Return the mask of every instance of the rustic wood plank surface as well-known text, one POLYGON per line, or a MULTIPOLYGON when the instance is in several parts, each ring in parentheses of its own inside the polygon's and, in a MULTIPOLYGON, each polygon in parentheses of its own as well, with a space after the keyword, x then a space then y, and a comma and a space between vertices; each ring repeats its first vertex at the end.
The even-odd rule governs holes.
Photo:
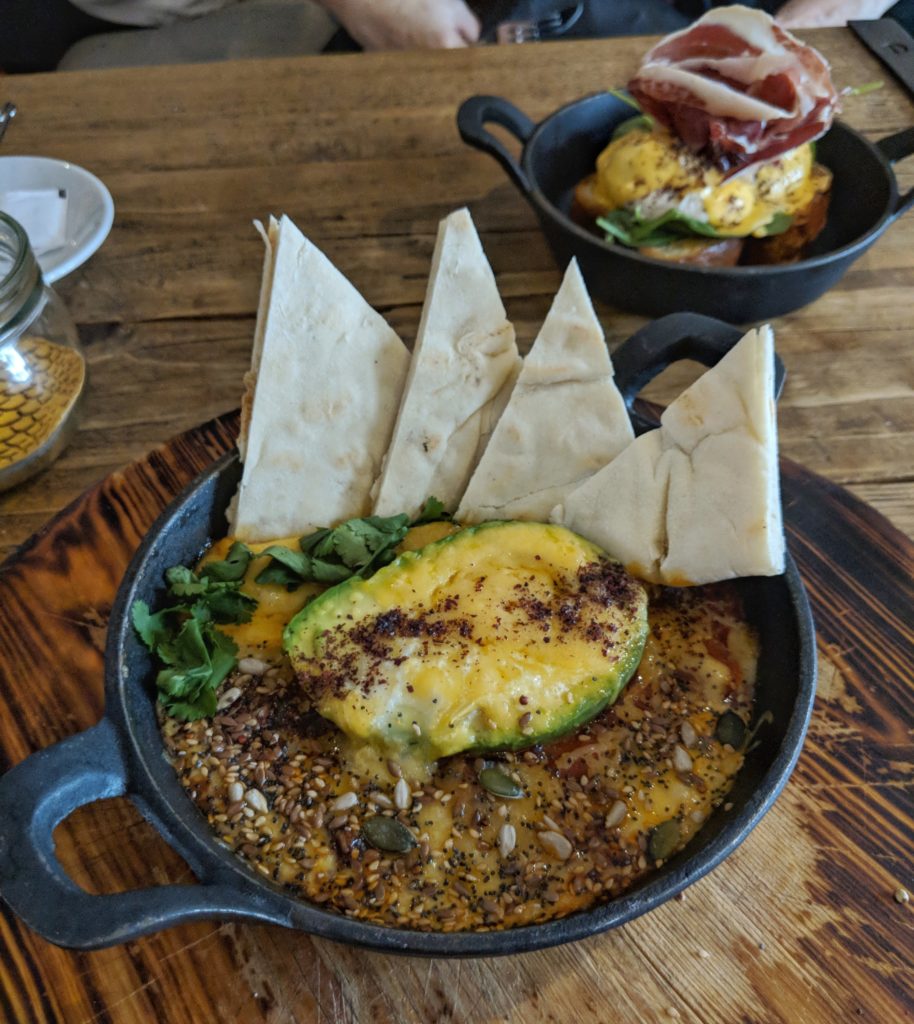
MULTIPOLYGON (((4 142, 4 152, 51 155, 84 165, 106 180, 118 207, 115 226, 103 249, 58 287, 78 319, 92 374, 85 415, 74 443, 50 470, 0 499, 0 554, 12 554, 43 523, 94 483, 168 438, 235 406, 248 360, 262 249, 249 221, 273 211, 290 213, 408 339, 415 331, 438 218, 469 202, 522 342, 531 341, 560 278, 529 209, 489 158, 462 147, 453 124, 458 101, 476 91, 506 95, 536 118, 578 95, 625 81, 646 44, 622 40, 428 54, 367 55, 15 78, 7 84, 21 111, 4 142)), ((458 963, 390 960, 275 929, 230 925, 189 925, 109 951, 80 955, 50 947, 4 911, 0 917, 0 1019, 5 1021, 126 1022, 519 1021, 691 1020, 716 1024, 860 1020, 888 1024, 914 1016, 911 908, 892 901, 894 888, 912 884, 911 638, 880 628, 905 612, 911 621, 914 557, 907 539, 841 492, 788 466, 787 487, 795 548, 813 591, 820 620, 820 699, 800 767, 772 813, 724 866, 688 891, 687 896, 608 936, 511 961, 458 963)), ((96 721, 102 710, 101 655, 107 611, 126 559, 155 510, 192 470, 231 442, 231 429, 217 427, 178 441, 92 492, 0 574, 0 769, 96 721), (47 613, 23 618, 11 596, 24 580, 43 595, 47 613), (36 571, 51 551, 57 560, 56 585, 36 571), (127 499, 99 508, 106 495, 126 488, 127 499)), ((780 417, 782 453, 862 497, 914 537, 914 367, 909 306, 914 280, 913 220, 893 226, 832 293, 777 324, 778 347, 789 371, 780 417)), ((57 831, 60 855, 79 883, 95 893, 190 878, 190 872, 124 799, 82 809, 57 831)), ((846 101, 845 119, 874 139, 914 124, 913 103, 848 32, 810 34, 831 60, 840 85, 887 79, 884 90, 846 101)), ((643 321, 600 307, 611 346, 643 321)), ((678 366, 653 385, 648 395, 664 401, 691 372, 678 366)), ((914 186, 914 165, 898 169, 902 188, 914 186)))

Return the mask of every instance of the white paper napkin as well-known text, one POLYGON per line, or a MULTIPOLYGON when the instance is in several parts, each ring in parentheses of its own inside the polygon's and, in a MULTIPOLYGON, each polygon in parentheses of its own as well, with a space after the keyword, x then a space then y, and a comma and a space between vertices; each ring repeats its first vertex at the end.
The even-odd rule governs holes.
POLYGON ((63 245, 67 239, 67 195, 65 189, 22 189, 0 193, 0 209, 18 221, 26 231, 37 257, 63 245))

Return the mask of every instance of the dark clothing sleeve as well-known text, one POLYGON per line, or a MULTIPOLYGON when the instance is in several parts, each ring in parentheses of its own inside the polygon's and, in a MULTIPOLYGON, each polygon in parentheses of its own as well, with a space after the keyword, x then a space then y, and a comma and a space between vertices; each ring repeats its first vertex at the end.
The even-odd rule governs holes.
POLYGON ((75 43, 86 36, 117 29, 123 30, 124 26, 115 25, 87 14, 65 0, 0 0, 0 20, 2 27, 0 34, 0 70, 7 73, 17 73, 49 71, 55 68, 65 52, 75 43))

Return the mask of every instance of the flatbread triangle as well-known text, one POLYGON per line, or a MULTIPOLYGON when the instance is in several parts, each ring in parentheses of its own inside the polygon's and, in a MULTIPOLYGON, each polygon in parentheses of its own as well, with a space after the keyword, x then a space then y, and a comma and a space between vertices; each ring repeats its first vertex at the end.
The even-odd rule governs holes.
POLYGON ((570 492, 629 445, 634 438, 631 422, 613 376, 613 369, 604 336, 576 261, 571 260, 549 312, 523 366, 506 407, 471 478, 455 517, 461 522, 478 522, 490 519, 547 520, 552 509, 570 492))
POLYGON ((369 489, 377 475, 391 435, 409 361, 408 351, 395 332, 314 244, 307 240, 287 216, 270 222, 251 368, 243 409, 240 449, 244 460, 242 480, 230 516, 235 536, 251 542, 299 535, 316 526, 330 525, 369 513, 369 489))
POLYGON ((745 576, 779 574, 784 571, 785 550, 779 488, 774 385, 774 343, 770 326, 750 331, 717 365, 706 372, 663 412, 660 428, 636 439, 623 453, 574 491, 553 512, 551 517, 600 545, 643 579, 673 585, 694 585, 745 576))
POLYGON ((427 291, 408 377, 393 436, 375 491, 375 514, 416 513, 428 496, 435 496, 451 511, 455 510, 480 455, 506 403, 521 365, 512 324, 508 322, 493 274, 468 211, 464 208, 449 215, 439 226, 427 291))

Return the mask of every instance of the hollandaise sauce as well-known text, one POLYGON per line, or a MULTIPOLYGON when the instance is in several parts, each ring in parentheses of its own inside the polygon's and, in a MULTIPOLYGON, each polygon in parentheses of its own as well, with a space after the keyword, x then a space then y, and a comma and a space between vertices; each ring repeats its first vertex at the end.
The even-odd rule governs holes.
POLYGON ((631 130, 612 141, 599 155, 591 188, 592 201, 606 212, 637 205, 644 220, 654 220, 673 210, 695 221, 700 221, 724 237, 766 236, 779 216, 793 218, 808 208, 817 194, 827 191, 831 182, 831 172, 815 162, 812 144, 805 144, 771 160, 750 166, 729 177, 712 164, 695 154, 666 130, 658 127, 631 130))
MULTIPOLYGON (((468 750, 431 761, 428 745, 406 742, 385 746, 344 731, 316 711, 313 695, 296 675, 283 647, 285 628, 323 589, 310 584, 293 591, 253 582, 268 560, 259 556, 250 562, 242 589, 260 602, 250 623, 225 628, 239 645, 239 666, 222 684, 214 717, 186 723, 162 716, 166 750, 181 782, 220 839, 259 872, 301 898, 372 923, 439 931, 502 929, 561 917, 617 895, 685 846, 725 797, 742 763, 752 708, 758 644, 733 589, 726 585, 686 589, 647 588, 647 627, 638 667, 614 704, 584 722, 571 716, 567 733, 507 749, 468 750)), ((406 547, 422 548, 455 528, 435 523, 407 536, 406 547)), ((533 694, 512 691, 512 712, 521 731, 533 694)), ((472 617, 472 588, 461 595, 463 616, 472 617)), ((230 541, 217 543, 206 558, 224 559, 230 541)), ((608 649, 605 632, 594 631, 593 643, 608 649)), ((411 686, 419 676, 403 675, 411 686)))

